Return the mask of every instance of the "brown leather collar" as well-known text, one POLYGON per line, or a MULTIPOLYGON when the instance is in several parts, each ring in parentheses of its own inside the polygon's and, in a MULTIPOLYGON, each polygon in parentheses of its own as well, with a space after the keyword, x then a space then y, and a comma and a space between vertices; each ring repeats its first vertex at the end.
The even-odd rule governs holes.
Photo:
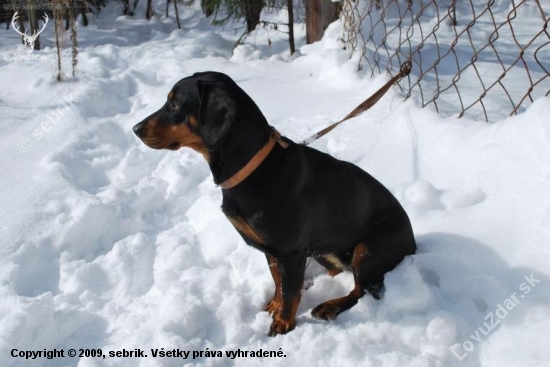
POLYGON ((251 174, 258 168, 271 152, 275 145, 275 143, 279 143, 280 147, 286 148, 289 144, 283 140, 281 136, 277 130, 273 128, 272 132, 266 144, 251 158, 249 162, 230 178, 218 185, 224 189, 230 189, 236 186, 246 179, 251 174))

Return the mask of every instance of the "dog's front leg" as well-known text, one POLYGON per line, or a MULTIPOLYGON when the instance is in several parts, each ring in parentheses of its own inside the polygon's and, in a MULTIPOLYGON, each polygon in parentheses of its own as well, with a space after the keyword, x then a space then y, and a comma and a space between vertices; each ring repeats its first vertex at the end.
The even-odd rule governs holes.
POLYGON ((282 301, 278 312, 274 312, 272 325, 270 329, 269 336, 274 336, 287 333, 295 328, 296 323, 295 319, 297 310, 301 297, 301 291, 303 287, 306 258, 305 252, 297 251, 277 257, 281 279, 282 301))
POLYGON ((281 274, 277 260, 274 256, 266 255, 268 262, 269 268, 273 278, 275 285, 275 290, 274 295, 271 301, 267 305, 265 309, 270 315, 274 316, 280 311, 282 302, 281 274))

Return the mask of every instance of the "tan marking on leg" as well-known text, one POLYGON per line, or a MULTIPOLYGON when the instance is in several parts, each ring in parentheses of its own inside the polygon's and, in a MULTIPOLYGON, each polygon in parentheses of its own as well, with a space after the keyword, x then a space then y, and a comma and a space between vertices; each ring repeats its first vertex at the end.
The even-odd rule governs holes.
POLYGON ((361 261, 365 256, 369 256, 370 254, 367 247, 363 244, 360 244, 355 247, 351 265, 354 270, 360 265, 361 261))
POLYGON ((290 300, 290 304, 286 305, 283 302, 282 310, 274 315, 272 324, 270 329, 269 336, 275 336, 281 334, 285 334, 294 329, 296 325, 296 315, 297 311, 301 298, 301 291, 298 291, 296 295, 290 300))
POLYGON ((338 257, 333 254, 328 254, 323 256, 323 258, 329 262, 337 268, 343 270, 345 270, 346 266, 341 261, 338 257))
POLYGON ((273 256, 268 256, 269 268, 275 283, 275 290, 274 295, 271 301, 267 305, 265 309, 269 314, 274 316, 279 313, 282 305, 282 299, 281 276, 280 269, 279 269, 277 261, 273 256))
POLYGON ((343 271, 340 267, 335 266, 333 263, 323 256, 321 256, 315 258, 318 263, 324 267, 327 271, 328 275, 332 276, 333 277, 339 274, 343 271))
POLYGON ((362 260, 364 257, 369 255, 369 252, 367 248, 364 244, 360 244, 355 247, 352 262, 352 269, 354 273, 355 284, 353 290, 346 296, 327 301, 317 306, 312 310, 312 314, 314 317, 326 320, 332 320, 336 319, 337 315, 342 312, 347 310, 352 307, 357 303, 358 299, 362 297, 365 293, 357 278, 358 274, 358 270, 362 260))

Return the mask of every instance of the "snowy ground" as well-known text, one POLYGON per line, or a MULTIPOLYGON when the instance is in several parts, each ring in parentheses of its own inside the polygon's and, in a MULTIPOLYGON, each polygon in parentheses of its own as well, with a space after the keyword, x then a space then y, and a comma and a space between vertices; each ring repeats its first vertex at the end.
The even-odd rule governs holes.
MULTIPOLYGON (((413 99, 404 103, 398 92, 392 90, 371 111, 344 124, 313 146, 356 164, 382 181, 399 199, 410 215, 420 250, 386 276, 384 299, 377 301, 368 296, 334 322, 313 320, 309 311, 320 302, 348 293, 354 281, 348 272, 331 279, 313 262, 307 270, 308 288, 303 294, 296 330, 284 336, 266 337, 271 318, 262 310, 274 288, 263 254, 246 246, 219 210, 221 196, 202 157, 186 148, 177 152, 154 151, 142 145, 130 128, 161 105, 174 82, 197 71, 216 70, 229 74, 253 97, 273 126, 297 141, 345 115, 387 80, 387 75, 371 80, 356 71, 357 60, 349 61, 337 40, 338 24, 331 25, 323 42, 302 48, 296 57, 288 58, 284 36, 262 31, 231 53, 237 36, 229 26, 224 31, 213 28, 193 9, 180 8, 184 29, 176 31, 172 19, 118 19, 115 28, 106 22, 121 11, 112 5, 82 33, 78 79, 54 82, 54 50, 46 48, 47 61, 13 61, 13 53, 25 53, 14 32, 2 30, 0 76, 4 87, 0 91, 1 132, 0 161, 3 173, 0 183, 0 366, 257 366, 434 366, 550 366, 547 334, 550 329, 550 124, 550 98, 539 98, 524 114, 489 124, 479 121, 441 117, 429 109, 419 109, 413 99), (27 360, 11 357, 12 350, 35 351, 95 348, 104 352, 143 349, 148 358, 69 358, 27 360), (254 350, 283 351, 283 358, 227 358, 225 351, 254 350), (192 351, 188 359, 152 357, 151 349, 192 351), (225 357, 193 357, 193 351, 221 351, 225 357), (57 109, 62 99, 75 101, 57 109)), ((43 43, 51 45, 52 29, 46 30, 43 43)), ((303 25, 295 27, 303 45, 303 25)), ((69 74, 69 56, 64 67, 69 74)))

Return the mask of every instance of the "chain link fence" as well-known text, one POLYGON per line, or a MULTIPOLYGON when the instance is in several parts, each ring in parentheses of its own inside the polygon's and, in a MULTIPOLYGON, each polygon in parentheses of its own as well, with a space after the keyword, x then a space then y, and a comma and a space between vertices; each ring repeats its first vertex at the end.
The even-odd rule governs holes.
POLYGON ((523 111, 537 97, 550 95, 550 36, 548 27, 550 18, 550 0, 342 0, 342 40, 352 55, 358 59, 359 68, 369 70, 374 75, 386 71, 395 74, 403 61, 410 60, 413 64, 413 70, 410 76, 399 83, 407 98, 414 95, 423 106, 432 104, 438 112, 462 116, 466 114, 474 118, 492 121, 523 111))

